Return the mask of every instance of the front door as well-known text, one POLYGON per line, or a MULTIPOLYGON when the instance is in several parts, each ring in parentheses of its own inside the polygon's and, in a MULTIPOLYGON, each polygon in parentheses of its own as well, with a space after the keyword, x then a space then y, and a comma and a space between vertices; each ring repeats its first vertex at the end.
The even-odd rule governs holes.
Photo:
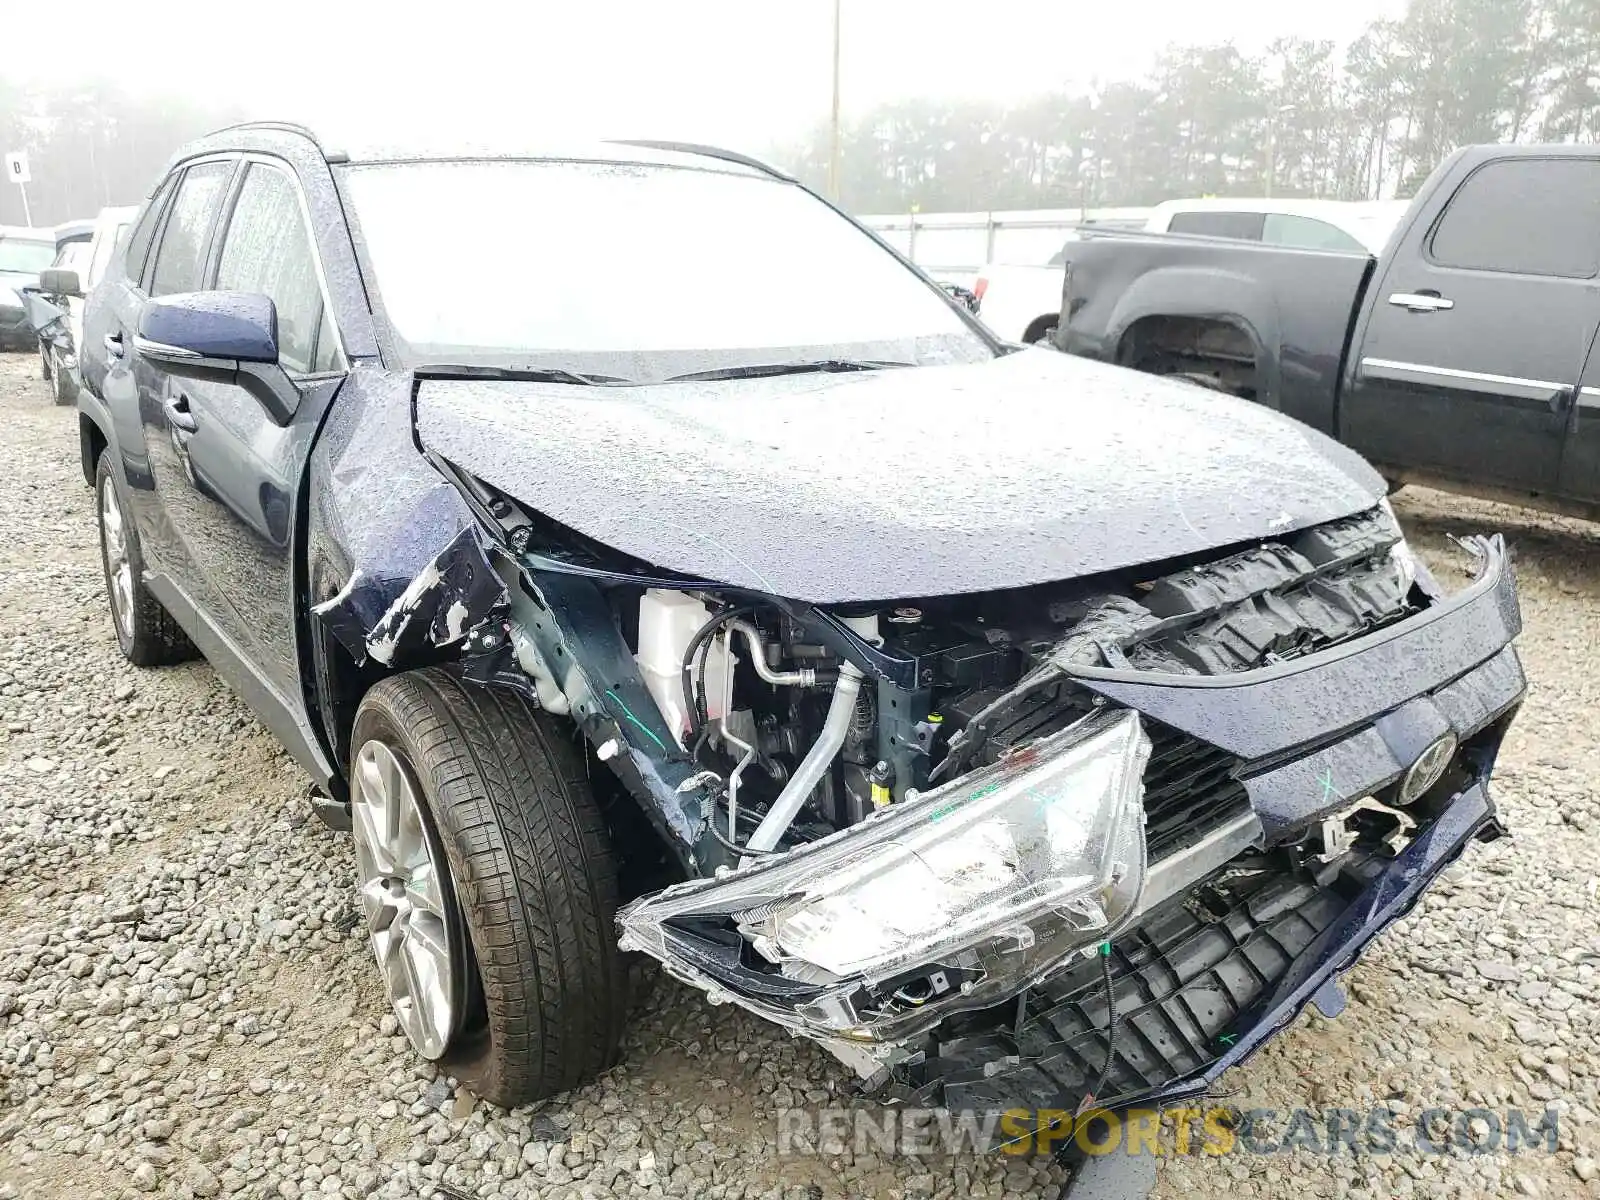
POLYGON ((188 564, 179 582, 236 663, 233 671, 213 657, 219 670, 248 676, 234 681, 242 689, 266 685, 291 710, 298 700, 300 672, 295 630, 294 525, 304 468, 322 415, 343 376, 344 360, 328 313, 312 240, 303 216, 297 182, 287 167, 254 159, 248 163, 221 220, 207 285, 218 290, 268 295, 276 305, 280 364, 296 384, 301 399, 293 417, 281 426, 245 388, 228 381, 196 379, 153 369, 146 385, 147 442, 164 446, 156 470, 159 500, 188 564))
POLYGON ((1493 159, 1474 170, 1457 188, 1422 240, 1406 239, 1382 270, 1352 381, 1341 403, 1340 437, 1376 463, 1515 490, 1549 493, 1558 489, 1563 441, 1582 365, 1600 318, 1595 279, 1600 263, 1600 221, 1594 217, 1600 194, 1600 156, 1493 159))

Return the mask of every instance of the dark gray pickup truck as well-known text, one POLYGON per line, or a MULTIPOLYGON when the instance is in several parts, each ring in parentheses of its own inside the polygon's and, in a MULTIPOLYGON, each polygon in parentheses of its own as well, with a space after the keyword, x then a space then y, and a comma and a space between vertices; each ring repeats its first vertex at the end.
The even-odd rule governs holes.
POLYGON ((1266 404, 1338 438, 1371 460, 1392 483, 1419 482, 1600 518, 1600 283, 1600 146, 1491 145, 1462 149, 1431 174, 1380 256, 1283 248, 1209 237, 1093 232, 1067 245, 1061 320, 1053 340, 1058 349, 1156 373, 1177 375, 1266 404))

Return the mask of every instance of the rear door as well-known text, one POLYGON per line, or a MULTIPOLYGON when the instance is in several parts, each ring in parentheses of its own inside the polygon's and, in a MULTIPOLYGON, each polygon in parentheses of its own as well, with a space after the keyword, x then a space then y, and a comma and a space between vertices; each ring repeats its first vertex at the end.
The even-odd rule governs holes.
POLYGON ((1437 217, 1401 241, 1377 280, 1358 360, 1341 405, 1340 438, 1378 463, 1518 490, 1549 492, 1558 487, 1563 440, 1584 358, 1600 319, 1595 279, 1600 267, 1600 157, 1492 158, 1476 166, 1455 186, 1437 217))
POLYGON ((285 163, 249 158, 220 222, 203 288, 268 295, 276 305, 280 363, 302 395, 294 417, 280 426, 255 397, 233 382, 152 373, 146 413, 148 442, 164 447, 159 457, 152 451, 160 502, 187 564, 187 576, 179 581, 237 662, 213 661, 221 672, 255 677, 232 680, 247 695, 264 681, 277 701, 292 707, 299 695, 292 546, 295 509, 303 471, 320 417, 345 371, 345 359, 329 310, 320 266, 295 175, 285 163))

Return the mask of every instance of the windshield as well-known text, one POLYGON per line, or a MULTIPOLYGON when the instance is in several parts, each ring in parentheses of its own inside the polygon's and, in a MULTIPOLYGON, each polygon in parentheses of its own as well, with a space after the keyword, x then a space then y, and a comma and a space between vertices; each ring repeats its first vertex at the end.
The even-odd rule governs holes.
POLYGON ((29 273, 35 274, 49 267, 57 252, 53 241, 39 241, 8 238, 0 238, 0 272, 29 273))
POLYGON ((980 360, 994 353, 941 295, 870 238, 796 185, 723 171, 632 164, 516 161, 381 163, 347 168, 344 179, 399 357, 407 365, 553 366, 640 383, 708 370, 815 360, 867 360, 922 365, 980 360))

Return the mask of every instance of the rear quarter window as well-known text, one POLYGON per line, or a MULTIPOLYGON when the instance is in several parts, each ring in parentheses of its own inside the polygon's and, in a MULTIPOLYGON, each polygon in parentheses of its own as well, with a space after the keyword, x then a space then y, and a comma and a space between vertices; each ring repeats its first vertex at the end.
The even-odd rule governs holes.
POLYGON ((1261 213, 1216 211, 1174 212, 1168 226, 1168 232, 1193 234, 1242 240, 1261 241, 1265 216, 1261 213))
POLYGON ((1600 268, 1600 159, 1577 158, 1495 160, 1475 170, 1455 192, 1433 230, 1428 254, 1437 265, 1464 269, 1577 278, 1592 278, 1600 268))
POLYGON ((1263 241, 1268 244, 1294 248, 1362 252, 1366 249, 1357 239, 1325 221, 1296 214, 1267 214, 1264 221, 1263 241))

